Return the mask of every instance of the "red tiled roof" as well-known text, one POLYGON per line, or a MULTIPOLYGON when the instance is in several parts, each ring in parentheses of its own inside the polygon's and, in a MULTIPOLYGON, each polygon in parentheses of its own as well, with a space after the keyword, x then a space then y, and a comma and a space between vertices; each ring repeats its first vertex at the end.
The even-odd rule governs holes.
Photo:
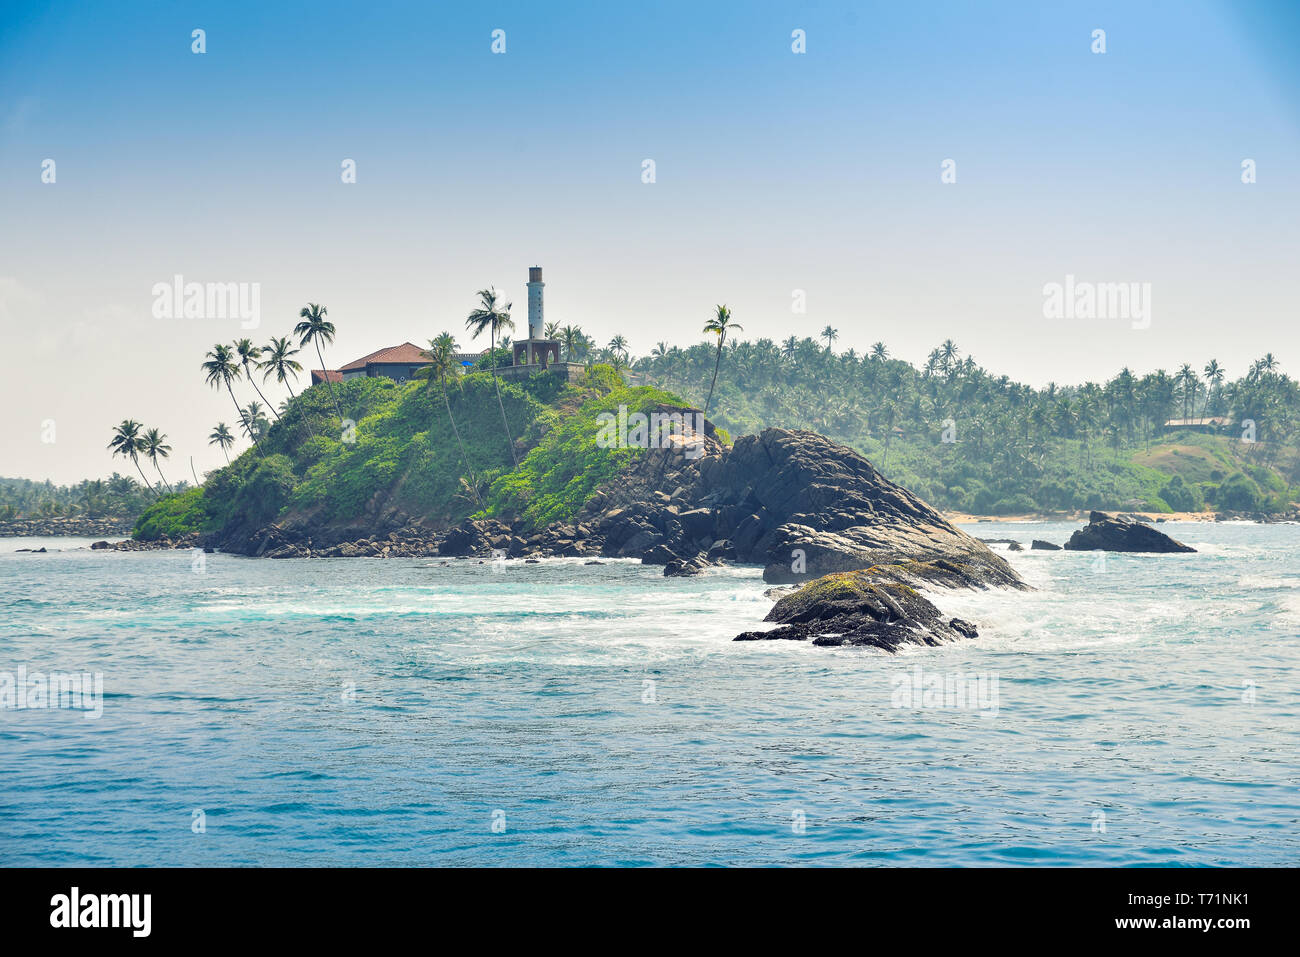
POLYGON ((318 384, 327 381, 337 383, 341 383, 343 379, 341 372, 333 370, 311 370, 311 381, 312 385, 318 384))
POLYGON ((430 360, 421 354, 425 350, 409 341, 398 345, 382 349, 342 366, 340 371, 350 371, 363 370, 371 363, 429 364, 430 360))

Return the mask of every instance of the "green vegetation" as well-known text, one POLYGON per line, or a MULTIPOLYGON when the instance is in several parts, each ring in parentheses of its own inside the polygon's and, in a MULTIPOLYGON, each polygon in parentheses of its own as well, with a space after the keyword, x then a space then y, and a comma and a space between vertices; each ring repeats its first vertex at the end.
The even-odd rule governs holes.
POLYGON ((1272 512, 1286 510, 1300 497, 1300 389, 1267 354, 1240 379, 1230 382, 1216 360, 1206 364, 1203 377, 1186 363, 1173 375, 1160 371, 1139 377, 1126 368, 1108 382, 1037 389, 989 373, 948 339, 934 350, 921 368, 892 357, 882 342, 865 354, 831 351, 839 332, 827 325, 820 339, 729 341, 722 351, 714 340, 683 349, 659 343, 649 356, 632 361, 632 371, 698 405, 715 393, 712 421, 739 435, 771 426, 812 429, 859 450, 889 477, 938 507, 985 515, 1036 513, 1084 509, 1193 510, 1206 507, 1272 512), (1169 419, 1220 417, 1224 422, 1182 429, 1166 428, 1169 419))
MULTIPOLYGON (((84 480, 72 486, 57 486, 48 481, 42 482, 18 478, 0 478, 0 521, 40 518, 75 517, 133 520, 155 499, 154 493, 131 477, 114 472, 109 479, 84 480)), ((183 481, 176 487, 185 488, 183 481)))
POLYGON ((599 448, 597 416, 622 404, 637 412, 662 404, 682 405, 677 397, 649 387, 629 388, 611 366, 592 366, 581 383, 571 386, 544 372, 523 383, 496 381, 489 373, 451 374, 444 364, 443 375, 401 384, 385 378, 353 378, 334 385, 333 399, 322 385, 309 388, 288 402, 280 421, 267 424, 259 448, 249 448, 227 466, 210 473, 204 488, 166 497, 143 513, 135 529, 138 539, 255 527, 296 515, 317 523, 347 525, 368 520, 392 510, 447 525, 471 516, 517 518, 536 524, 572 519, 597 486, 611 477, 640 450, 599 448), (516 441, 530 450, 515 469, 510 456, 516 441), (342 428, 334 428, 335 400, 342 415, 342 428), (511 431, 504 433, 502 415, 511 431))
POLYGON ((166 496, 147 510, 138 520, 135 529, 135 537, 148 540, 163 538, 176 538, 190 533, 202 531, 207 520, 206 506, 203 488, 191 488, 181 492, 166 496))
POLYGON ((629 413, 647 411, 661 405, 681 406, 681 401, 673 395, 645 386, 630 388, 622 385, 612 367, 596 365, 588 370, 584 387, 598 396, 564 411, 542 443, 530 451, 519 467, 492 483, 485 514, 509 520, 520 518, 531 528, 572 518, 599 486, 608 482, 641 450, 629 448, 601 449, 597 443, 600 413, 618 414, 619 405, 625 405, 629 413))

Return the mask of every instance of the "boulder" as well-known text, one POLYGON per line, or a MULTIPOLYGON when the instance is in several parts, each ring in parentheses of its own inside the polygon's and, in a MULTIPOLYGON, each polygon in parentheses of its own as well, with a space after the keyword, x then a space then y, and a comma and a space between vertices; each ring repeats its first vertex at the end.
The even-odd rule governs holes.
POLYGON ((772 584, 807 581, 831 573, 865 568, 886 560, 977 559, 973 564, 985 569, 992 583, 1020 586, 1020 580, 1003 558, 960 530, 911 493, 883 477, 862 455, 811 431, 768 429, 757 435, 741 436, 732 448, 698 460, 695 503, 718 510, 733 508, 744 511, 730 539, 737 562, 764 564, 764 579, 772 584))
POLYGON ((698 556, 689 560, 676 559, 667 563, 664 567, 664 577, 686 577, 700 574, 708 563, 698 556))
POLYGON ((765 620, 779 623, 778 627, 768 631, 750 631, 737 636, 734 640, 810 640, 818 646, 872 646, 892 653, 905 644, 934 646, 958 639, 977 637, 976 626, 959 618, 945 618, 935 605, 908 583, 930 578, 933 573, 921 564, 907 563, 829 575, 807 584, 779 599, 765 620))
POLYGON ((1061 550, 1061 546, 1039 539, 1033 539, 1031 546, 1031 550, 1061 550))
POLYGON ((1178 541, 1155 529, 1152 525, 1094 511, 1090 513, 1088 525, 1074 532, 1063 547, 1068 550, 1150 553, 1193 553, 1195 549, 1178 541))
POLYGON ((684 558, 664 544, 656 544, 647 550, 642 556, 642 564, 650 564, 667 565, 673 562, 681 562, 684 558))

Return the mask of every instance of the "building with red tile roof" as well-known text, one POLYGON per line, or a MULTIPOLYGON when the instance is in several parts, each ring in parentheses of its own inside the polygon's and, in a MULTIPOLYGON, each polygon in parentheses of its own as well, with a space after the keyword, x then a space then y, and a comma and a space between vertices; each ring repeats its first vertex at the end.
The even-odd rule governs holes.
MULTIPOLYGON (((346 364, 337 370, 311 370, 312 385, 327 381, 338 383, 354 377, 387 377, 399 382, 405 382, 414 377, 416 373, 431 364, 431 360, 423 355, 424 349, 410 342, 383 348, 346 364)), ((475 353, 457 353, 452 357, 460 365, 472 364, 480 355, 475 353)))

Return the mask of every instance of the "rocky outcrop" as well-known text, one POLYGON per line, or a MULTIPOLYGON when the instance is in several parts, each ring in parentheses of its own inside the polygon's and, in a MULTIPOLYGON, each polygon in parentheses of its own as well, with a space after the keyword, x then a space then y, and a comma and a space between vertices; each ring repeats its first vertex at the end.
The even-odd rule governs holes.
POLYGON ((129 539, 113 543, 106 541, 99 541, 91 544, 90 548, 94 550, 129 551, 145 551, 183 549, 192 549, 200 545, 200 537, 197 533, 193 533, 175 538, 164 538, 148 541, 129 539))
POLYGON ((960 571, 917 561, 824 576, 779 599, 765 620, 780 623, 773 630, 744 632, 734 640, 810 640, 818 646, 871 646, 893 653, 903 644, 937 645, 962 638, 977 638, 977 628, 971 623, 958 618, 946 618, 930 600, 920 594, 915 586, 922 583, 949 584, 961 578, 960 571))
POLYGON ((679 443, 643 452, 612 481, 592 494, 575 520, 537 529, 490 520, 467 521, 451 528, 429 527, 423 519, 387 512, 368 529, 318 526, 305 516, 205 544, 244 554, 268 557, 355 557, 488 556, 502 551, 509 558, 580 557, 624 557, 664 566, 666 576, 698 574, 721 562, 763 565, 767 582, 796 584, 831 573, 905 561, 949 563, 966 585, 1024 587, 1006 561, 950 523, 915 496, 884 478, 859 454, 813 432, 770 429, 723 446, 707 423, 704 442, 695 448, 679 443))
POLYGON ((1088 525, 1074 532, 1063 548, 1068 550, 1129 552, 1146 553, 1190 553, 1196 550, 1155 529, 1152 525, 1133 521, 1093 510, 1090 514, 1088 525))
POLYGON ((1031 550, 1062 550, 1061 546, 1039 539, 1033 539, 1030 546, 1031 550))
POLYGON ((739 438, 731 448, 715 447, 693 462, 665 451, 649 451, 619 480, 588 503, 589 520, 601 539, 605 555, 652 555, 654 561, 689 560, 700 553, 735 562, 764 565, 764 579, 772 583, 806 582, 832 572, 856 570, 886 561, 949 559, 964 563, 987 584, 1019 586, 1019 579, 1002 558, 957 528, 908 491, 884 478, 864 457, 813 432, 771 429, 739 438), (629 500, 629 490, 638 490, 636 500, 629 500))

